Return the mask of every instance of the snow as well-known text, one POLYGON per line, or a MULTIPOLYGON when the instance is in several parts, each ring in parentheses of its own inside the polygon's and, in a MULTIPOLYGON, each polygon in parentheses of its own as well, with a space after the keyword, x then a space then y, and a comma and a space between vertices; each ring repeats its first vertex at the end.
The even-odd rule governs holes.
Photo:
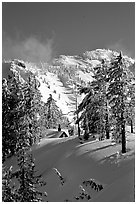
POLYGON ((47 98, 49 97, 49 94, 52 94, 53 99, 55 100, 58 107, 62 110, 63 114, 68 114, 68 112, 72 111, 71 107, 68 107, 67 104, 71 103, 71 100, 69 99, 70 93, 70 91, 63 86, 63 84, 57 76, 58 75, 52 74, 54 73, 47 72, 45 77, 44 77, 50 88, 48 88, 47 84, 43 83, 43 79, 42 78, 41 80, 39 76, 40 86, 39 89, 42 95, 42 100, 45 102, 47 102, 47 98))
POLYGON ((91 63, 93 67, 95 67, 100 64, 100 61, 98 60, 91 59, 93 60, 86 59, 86 63, 87 61, 90 65, 91 63))
POLYGON ((115 181, 110 185, 96 198, 91 201, 95 202, 114 202, 112 201, 119 202, 125 202, 129 201, 129 202, 134 200, 133 184, 134 182, 134 173, 132 172, 130 172, 128 173, 115 181))
MULTIPOLYGON (((47 197, 43 197, 43 201, 56 202, 62 202, 67 199, 73 202, 87 202, 88 200, 84 198, 83 200, 77 200, 74 198, 79 196, 83 188, 91 197, 90 202, 130 202, 134 201, 135 163, 135 135, 128 132, 126 132, 127 140, 127 153, 123 154, 121 152, 121 144, 112 144, 111 139, 100 141, 91 139, 81 145, 77 137, 59 138, 43 138, 38 145, 34 145, 31 149, 32 154, 34 156, 37 175, 41 174, 44 180, 47 183, 46 186, 40 188, 43 192, 47 191, 47 197), (103 186, 103 190, 97 192, 89 186, 85 186, 82 182, 90 179, 93 179, 97 184, 101 184, 103 186), (57 170, 65 182, 62 185, 58 175, 56 173, 57 170)), ((6 165, 10 167, 12 164, 14 171, 17 167, 16 160, 14 156, 6 161, 6 165)), ((48 133, 53 134, 56 130, 52 130, 48 133)))
POLYGON ((91 81, 89 82, 93 81, 93 77, 92 79, 93 73, 92 72, 88 73, 85 73, 81 71, 78 71, 78 74, 81 79, 85 82, 87 82, 91 81))
MULTIPOLYGON (((80 191, 79 185, 80 186, 84 180, 92 178, 103 185, 104 189, 99 192, 95 192, 92 188, 84 187, 92 197, 90 201, 98 202, 127 201, 134 201, 134 155, 135 151, 134 142, 134 134, 128 134, 127 137, 128 142, 127 145, 127 153, 122 155, 121 152, 121 144, 115 145, 111 145, 111 140, 97 141, 98 140, 85 142, 84 144, 79 144, 77 137, 72 137, 61 139, 51 138, 53 139, 43 139, 39 145, 34 147, 32 151, 35 158, 35 162, 38 173, 42 174, 44 180, 46 180, 47 184, 43 190, 47 191, 48 197, 45 199, 52 202, 61 202, 68 199, 74 202, 75 201, 74 197, 79 195, 80 191), (61 174, 64 177, 65 181, 64 185, 62 186, 59 179, 53 170, 55 167, 61 174)), ((87 201, 86 199, 81 201, 87 201)))
POLYGON ((59 59, 59 63, 60 62, 67 66, 74 66, 78 67, 79 66, 86 67, 86 61, 82 61, 82 59, 78 59, 78 56, 69 56, 61 55, 59 59))
MULTIPOLYGON (((50 93, 51 94, 52 94, 53 99, 55 100, 57 105, 62 111, 65 116, 68 117, 69 121, 72 122, 73 122, 74 112, 76 109, 75 99, 76 100, 75 94, 73 91, 74 86, 73 88, 71 85, 66 84, 66 80, 64 83, 64 79, 60 78, 55 74, 50 72, 46 72, 46 75, 40 75, 36 78, 40 81, 40 85, 39 89, 42 95, 42 100, 46 103, 50 93)), ((89 74, 85 73, 85 74, 80 71, 79 72, 79 77, 85 81, 88 82, 92 80, 92 73, 89 74)), ((84 96, 85 95, 80 95, 82 96, 78 96, 78 104, 81 102, 84 96)))

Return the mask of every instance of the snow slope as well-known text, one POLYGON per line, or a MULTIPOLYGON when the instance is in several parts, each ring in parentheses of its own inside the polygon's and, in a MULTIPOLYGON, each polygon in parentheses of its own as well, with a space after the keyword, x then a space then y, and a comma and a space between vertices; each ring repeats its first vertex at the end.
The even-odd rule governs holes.
MULTIPOLYGON (((75 109, 76 111, 76 106, 75 102, 76 98, 74 92, 74 87, 67 83, 66 78, 62 76, 63 77, 56 75, 58 74, 48 71, 45 72, 47 73, 39 73, 36 77, 40 83, 40 85, 39 89, 42 95, 42 100, 45 102, 47 102, 47 100, 50 94, 52 94, 52 96, 56 102, 57 106, 61 109, 64 115, 67 116, 69 120, 73 123, 74 113, 75 109)), ((27 63, 24 65, 26 66, 25 68, 16 64, 16 59, 15 61, 3 63, 3 78, 7 78, 9 76, 7 75, 12 75, 11 69, 13 69, 19 71, 21 78, 23 81, 27 81, 28 78, 28 74, 31 70, 35 75, 37 70, 35 66, 34 69, 27 63)), ((86 82, 92 81, 92 74, 83 73, 82 71, 79 71, 78 76, 86 82)), ((78 102, 79 104, 83 97, 83 96, 79 96, 78 98, 78 102)))
MULTIPOLYGON (((134 143, 135 135, 127 133, 127 153, 123 155, 121 153, 121 144, 117 145, 113 144, 111 140, 97 141, 89 141, 79 145, 78 138, 74 137, 67 138, 63 139, 43 139, 38 146, 33 147, 32 151, 35 159, 36 168, 43 177, 48 184, 42 190, 47 192, 48 196, 44 201, 58 202, 62 202, 67 199, 70 201, 76 202, 77 200, 74 198, 80 195, 80 186, 81 184, 91 197, 90 201, 107 202, 128 201, 134 201, 134 156, 135 150, 134 143), (91 178, 96 180, 96 182, 102 184, 104 188, 102 191, 97 192, 89 187, 84 186, 83 181, 91 178), (66 181, 62 187, 60 181, 53 168, 57 168, 66 181)), ((86 199, 77 201, 87 201, 86 199)))

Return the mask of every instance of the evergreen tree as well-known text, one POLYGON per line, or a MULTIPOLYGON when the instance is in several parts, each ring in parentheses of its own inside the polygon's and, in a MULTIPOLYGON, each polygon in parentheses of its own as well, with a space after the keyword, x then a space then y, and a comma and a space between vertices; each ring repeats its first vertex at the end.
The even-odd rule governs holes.
POLYGON ((39 90, 38 89, 38 85, 39 87, 38 81, 37 81, 35 76, 31 73, 30 72, 28 79, 29 79, 27 85, 24 89, 24 94, 25 106, 27 119, 29 122, 29 130, 30 134, 32 137, 30 143, 30 145, 39 141, 40 133, 41 135, 40 128, 41 124, 38 121, 38 116, 42 115, 41 114, 41 103, 42 105, 41 98, 42 96, 39 90))
POLYGON ((51 94, 50 95, 48 99, 47 98, 46 108, 47 106, 46 116, 47 124, 47 128, 56 128, 60 122, 62 118, 62 113, 60 109, 59 111, 58 105, 57 107, 56 102, 53 98, 51 94))
MULTIPOLYGON (((19 82, 19 77, 16 72, 15 75, 12 77, 9 76, 7 83, 3 83, 3 86, 2 110, 3 115, 2 113, 3 118, 2 127, 3 135, 2 139, 3 145, 3 154, 5 154, 6 152, 7 156, 10 152, 13 155, 16 151, 16 146, 18 139, 18 127, 17 129, 18 123, 18 115, 20 114, 24 115, 23 111, 22 114, 19 110, 21 106, 23 94, 21 90, 22 90, 23 87, 22 87, 21 83, 17 83, 19 82)), ((3 82, 5 81, 4 79, 3 82)))
POLYGON ((37 189, 41 186, 45 185, 47 183, 43 181, 41 176, 36 176, 34 161, 33 160, 32 155, 27 153, 23 148, 22 146, 22 150, 19 152, 18 157, 18 162, 19 170, 14 173, 14 177, 15 175, 19 182, 18 192, 17 190, 19 196, 17 201, 22 202, 37 202, 42 201, 44 193, 37 189))
MULTIPOLYGON (((72 100, 74 101, 72 105, 75 105, 75 110, 76 118, 75 116, 76 120, 77 128, 78 138, 81 139, 80 130, 80 122, 79 117, 78 104, 79 90, 79 84, 80 80, 78 75, 77 74, 72 72, 71 79, 71 84, 73 88, 74 99, 72 100)), ((76 71, 78 67, 79 66, 75 66, 76 71)))
POLYGON ((14 172, 13 172, 11 166, 9 170, 5 170, 5 168, 3 168, 2 185, 2 201, 7 202, 38 202, 43 200, 43 196, 46 196, 47 198, 47 193, 45 192, 43 193, 39 188, 46 185, 46 184, 45 180, 44 182, 41 175, 39 176, 36 175, 35 167, 32 155, 27 152, 27 148, 22 146, 22 148, 18 153, 18 165, 19 169, 14 172), (13 181, 16 183, 15 185, 13 182, 13 181))
POLYGON ((109 139, 109 131, 110 127, 109 117, 110 113, 109 112, 109 102, 107 97, 108 83, 108 71, 109 67, 107 63, 103 60, 102 61, 101 65, 96 67, 95 69, 96 73, 95 71, 94 81, 91 85, 94 90, 94 94, 95 94, 99 95, 100 105, 99 104, 100 116, 100 121, 99 123, 102 127, 103 132, 104 130, 104 134, 106 137, 106 139, 109 139))
POLYGON ((127 123, 130 125, 131 129, 131 133, 133 133, 133 127, 135 123, 135 86, 134 82, 130 84, 132 85, 129 86, 128 92, 127 96, 128 95, 126 103, 126 111, 125 115, 127 116, 125 116, 127 123))
POLYGON ((125 130, 126 116, 125 118, 126 110, 126 105, 128 94, 128 90, 133 78, 133 76, 127 67, 125 62, 122 56, 122 53, 120 53, 120 54, 111 64, 111 66, 109 70, 109 81, 108 96, 110 100, 110 103, 112 111, 112 118, 114 122, 113 127, 114 125, 113 134, 114 134, 116 138, 121 138, 122 142, 122 153, 125 153, 126 151, 126 141, 125 130))
MULTIPOLYGON (((90 124, 91 126, 91 115, 93 118, 93 104, 94 100, 92 90, 90 87, 85 87, 87 88, 81 88, 80 93, 85 93, 86 95, 82 102, 79 104, 77 112, 79 113, 82 112, 81 116, 78 118, 77 122, 80 121, 82 121, 82 126, 85 131, 84 137, 86 137, 87 139, 89 132, 89 131, 91 127, 90 124)), ((92 127, 93 129, 93 126, 92 127)))
POLYGON ((78 119, 83 121, 83 126, 87 136, 88 132, 97 132, 102 136, 100 137, 105 137, 105 135, 108 140, 109 136, 109 115, 108 102, 107 95, 108 81, 107 76, 108 78, 108 68, 104 61, 101 62, 103 63, 99 66, 95 68, 95 72, 94 79, 90 84, 89 82, 89 86, 84 88, 81 88, 80 92, 83 93, 87 94, 81 103, 78 108, 78 112, 82 112, 81 117, 78 119))
MULTIPOLYGON (((7 81, 6 79, 3 79, 2 84, 2 155, 3 161, 4 163, 5 159, 9 152, 11 148, 10 143, 10 141, 15 138, 13 138, 9 137, 11 136, 10 133, 11 133, 10 130, 11 130, 10 127, 10 120, 9 122, 10 114, 10 104, 9 106, 10 100, 10 92, 8 88, 7 81)), ((14 142, 12 141, 13 143, 11 144, 14 144, 14 142)))
POLYGON ((8 79, 9 80, 3 79, 2 96, 2 120, 3 118, 2 126, 2 130, 3 138, 2 136, 3 159, 10 153, 12 155, 19 150, 20 141, 19 140, 23 137, 27 138, 26 139, 25 143, 28 143, 28 140, 30 146, 37 141, 40 136, 40 125, 37 120, 37 113, 38 115, 40 111, 41 99, 41 95, 38 89, 37 81, 36 80, 33 74, 30 73, 28 82, 23 82, 18 72, 13 71, 13 76, 9 76, 8 79))

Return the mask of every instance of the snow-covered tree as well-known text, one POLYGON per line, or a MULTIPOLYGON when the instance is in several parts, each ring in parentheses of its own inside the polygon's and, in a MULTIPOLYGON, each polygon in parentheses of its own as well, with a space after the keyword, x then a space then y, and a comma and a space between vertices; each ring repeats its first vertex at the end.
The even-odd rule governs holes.
POLYGON ((18 117, 21 113, 22 117, 24 114, 21 110, 22 102, 23 95, 22 90, 23 87, 21 83, 17 83, 19 82, 19 76, 15 73, 16 74, 12 77, 9 77, 7 81, 4 78, 3 82, 2 99, 2 115, 3 119, 2 124, 2 131, 3 135, 2 139, 3 149, 3 155, 6 154, 6 155, 10 153, 13 155, 16 151, 16 146, 18 139, 19 134, 18 125, 19 120, 18 122, 19 117, 18 117))
POLYGON ((41 125, 38 120, 38 116, 42 113, 40 113, 41 109, 41 98, 42 96, 38 88, 39 86, 39 85, 38 81, 37 81, 35 76, 31 73, 30 72, 28 79, 28 83, 24 90, 24 100, 26 101, 25 106, 25 107, 27 118, 29 122, 29 131, 32 136, 32 144, 38 141, 39 141, 40 133, 40 125, 41 125))
POLYGON ((41 175, 36 175, 34 160, 31 154, 27 152, 27 148, 22 145, 22 149, 18 152, 18 168, 17 170, 13 172, 12 170, 12 166, 8 169, 7 169, 3 167, 2 182, 2 200, 5 202, 38 202, 43 200, 43 196, 47 197, 47 193, 40 190, 41 186, 45 186, 46 184, 41 175))
POLYGON ((47 128, 55 128, 59 125, 57 124, 61 124, 62 116, 62 112, 56 104, 56 102, 53 98, 51 94, 50 94, 49 98, 47 100, 46 106, 47 110, 45 116, 47 124, 47 128))
POLYGON ((102 128, 101 128, 104 132, 106 139, 109 139, 110 124, 109 117, 110 113, 109 112, 109 102, 107 97, 108 83, 108 72, 109 66, 107 62, 106 63, 103 59, 101 65, 96 67, 95 69, 95 73, 94 80, 91 85, 94 91, 94 95, 95 94, 99 95, 100 104, 99 107, 100 115, 100 119, 99 123, 102 128))
POLYGON ((11 77, 10 75, 8 79, 3 79, 2 96, 2 117, 3 119, 2 124, 2 128, 3 138, 2 136, 3 157, 4 157, 10 153, 12 155, 20 149, 20 143, 21 145, 20 139, 22 142, 22 138, 26 138, 26 142, 24 139, 24 142, 29 143, 30 146, 37 141, 37 137, 38 138, 40 133, 39 129, 40 125, 37 120, 37 114, 38 114, 40 110, 41 98, 40 91, 39 93, 37 82, 33 74, 30 73, 28 77, 28 82, 24 82, 20 76, 18 72, 13 71, 13 75, 11 77))
POLYGON ((17 190, 18 196, 18 200, 16 201, 23 202, 37 202, 42 201, 44 194, 39 189, 41 186, 46 185, 46 182, 44 182, 41 176, 36 176, 35 166, 32 155, 27 153, 28 152, 24 150, 26 149, 22 147, 22 151, 21 149, 18 155, 18 164, 19 168, 14 174, 14 175, 17 179, 19 183, 19 185, 17 190))
POLYGON ((12 139, 13 133, 11 136, 11 128, 10 113, 11 115, 10 110, 10 102, 11 98, 9 89, 8 88, 7 80, 5 79, 3 79, 2 84, 2 149, 3 163, 4 161, 6 156, 9 152, 10 151, 14 150, 14 149, 16 142, 13 141, 17 139, 14 136, 12 139), (14 148, 12 145, 11 147, 11 143, 13 145, 14 143, 14 148))
POLYGON ((126 105, 126 117, 125 115, 126 119, 128 125, 129 124, 131 128, 131 133, 133 133, 133 128, 134 130, 133 126, 135 125, 135 85, 133 81, 129 87, 127 100, 126 105))
POLYGON ((109 102, 111 106, 112 114, 112 119, 114 123, 113 126, 113 134, 116 139, 119 138, 117 139, 121 138, 122 142, 122 153, 125 153, 126 151, 126 138, 125 133, 126 113, 126 108, 128 101, 129 88, 131 85, 133 80, 133 76, 131 72, 129 70, 123 58, 122 53, 120 53, 119 56, 117 56, 111 64, 109 71, 109 83, 108 92, 109 102))
POLYGON ((83 126, 87 134, 90 132, 97 132, 103 137, 109 138, 109 115, 108 102, 107 95, 108 81, 107 76, 108 78, 108 68, 104 61, 102 61, 101 65, 95 68, 95 72, 94 79, 91 83, 89 83, 88 87, 81 88, 80 92, 83 93, 87 94, 81 103, 78 108, 78 112, 82 112, 81 116, 78 120, 82 120, 83 126))

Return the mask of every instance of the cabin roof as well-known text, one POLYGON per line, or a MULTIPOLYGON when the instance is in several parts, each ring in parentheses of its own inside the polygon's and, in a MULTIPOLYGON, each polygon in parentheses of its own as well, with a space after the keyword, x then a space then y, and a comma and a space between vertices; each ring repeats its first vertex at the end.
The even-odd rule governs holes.
POLYGON ((59 138, 64 134, 66 134, 64 135, 68 137, 68 134, 64 131, 56 131, 58 132, 54 133, 55 134, 49 137, 52 138, 59 138))

